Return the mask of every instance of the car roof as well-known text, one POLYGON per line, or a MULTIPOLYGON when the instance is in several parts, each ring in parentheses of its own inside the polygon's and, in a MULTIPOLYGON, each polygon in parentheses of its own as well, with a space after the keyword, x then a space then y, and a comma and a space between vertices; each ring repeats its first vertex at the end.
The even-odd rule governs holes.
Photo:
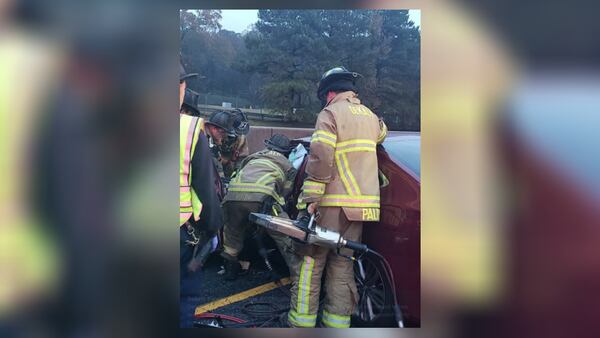
POLYGON ((388 133, 385 141, 399 141, 409 139, 420 138, 420 132, 408 131, 388 131, 388 133))
MULTIPOLYGON (((410 131, 388 131, 388 133, 386 137, 386 142, 390 142, 406 140, 417 138, 420 138, 420 132, 410 131)), ((295 139, 298 140, 305 141, 309 143, 311 139, 311 135, 306 137, 295 139)))

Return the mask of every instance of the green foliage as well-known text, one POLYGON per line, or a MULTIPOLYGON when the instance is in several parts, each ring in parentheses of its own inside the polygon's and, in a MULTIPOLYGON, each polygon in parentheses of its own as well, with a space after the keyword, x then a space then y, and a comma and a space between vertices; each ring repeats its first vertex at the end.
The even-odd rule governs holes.
POLYGON ((185 67, 191 71, 200 73, 203 78, 193 78, 188 81, 188 86, 193 90, 203 94, 208 93, 225 97, 233 98, 232 103, 238 102, 239 106, 252 105, 251 94, 248 84, 252 74, 243 73, 240 67, 246 49, 241 35, 232 31, 222 30, 219 21, 221 17, 220 10, 187 10, 180 12, 181 30, 182 35, 181 48, 181 56, 185 67))
POLYGON ((218 32, 221 28, 220 22, 221 18, 221 10, 180 10, 180 29, 183 36, 190 31, 201 32, 218 32))
POLYGON ((202 20, 189 17, 186 11, 182 12, 182 32, 187 32, 182 41, 182 57, 191 65, 190 69, 202 73, 206 78, 191 84, 196 91, 243 98, 255 107, 263 107, 284 113, 291 120, 313 123, 320 109, 320 103, 316 96, 317 84, 323 72, 333 67, 342 65, 365 76, 359 82, 359 95, 362 101, 385 120, 391 129, 420 130, 420 31, 408 19, 408 11, 358 10, 260 10, 258 14, 259 20, 250 31, 243 35, 228 31, 216 29, 214 18, 220 17, 220 13, 203 13, 202 20))

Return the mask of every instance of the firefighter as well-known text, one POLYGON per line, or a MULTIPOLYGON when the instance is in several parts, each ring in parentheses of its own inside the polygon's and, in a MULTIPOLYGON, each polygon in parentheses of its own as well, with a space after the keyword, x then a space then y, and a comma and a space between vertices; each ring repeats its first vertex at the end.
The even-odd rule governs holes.
POLYGON ((235 171, 239 170, 241 164, 244 158, 249 155, 249 149, 247 143, 246 136, 250 129, 250 124, 245 114, 240 109, 236 109, 231 113, 233 133, 229 132, 223 143, 219 148, 220 158, 220 162, 223 169, 224 178, 230 178, 235 171))
POLYGON ((200 116, 200 113, 198 109, 198 97, 199 97, 198 93, 186 87, 183 103, 181 107, 181 113, 194 116, 200 116))
MULTIPOLYGON (((292 166, 287 157, 291 149, 289 139, 283 135, 277 134, 265 141, 266 149, 248 156, 243 162, 241 168, 231 180, 223 205, 225 216, 224 241, 224 248, 222 255, 225 260, 225 280, 234 280, 242 269, 237 257, 243 248, 246 233, 257 228, 248 219, 250 213, 254 212, 269 213, 283 217, 287 217, 282 208, 285 196, 291 191, 296 171, 292 166)), ((273 239, 289 267, 294 264, 291 238, 279 233, 267 231, 273 239)))
POLYGON ((196 259, 203 248, 211 245, 212 240, 223 223, 223 219, 219 193, 220 181, 212 162, 205 131, 205 123, 202 118, 181 113, 181 106, 183 105, 186 87, 186 79, 198 75, 186 73, 185 69, 180 64, 180 214, 180 257, 181 271, 183 275, 189 270, 194 271, 199 265, 196 259))
POLYGON ((218 111, 213 113, 205 123, 205 129, 209 142, 209 146, 213 155, 218 156, 218 149, 223 143, 228 134, 232 133, 232 122, 231 117, 229 113, 224 111, 218 111))
MULTIPOLYGON (((379 190, 376 145, 384 141, 387 133, 386 125, 368 108, 362 104, 357 95, 356 82, 360 75, 340 66, 325 72, 319 82, 318 95, 323 107, 317 118, 315 130, 312 136, 305 178, 297 205, 301 217, 314 213, 318 225, 340 233, 349 240, 360 241, 364 221, 379 221, 379 190)), ((322 276, 325 272, 325 295, 321 324, 326 327, 345 328, 350 326, 350 317, 358 300, 352 261, 339 255, 335 251, 322 247, 305 245, 297 250, 301 260, 296 267, 291 292, 291 308, 287 318, 291 327, 315 327, 319 303, 322 276)), ((342 252, 348 256, 352 252, 342 252)))
POLYGON ((249 153, 245 136, 251 129, 245 114, 241 110, 237 109, 232 112, 224 111, 217 111, 212 114, 206 124, 210 125, 209 132, 211 144, 211 151, 216 159, 215 163, 223 177, 230 178, 235 170, 239 169, 241 162, 249 153))

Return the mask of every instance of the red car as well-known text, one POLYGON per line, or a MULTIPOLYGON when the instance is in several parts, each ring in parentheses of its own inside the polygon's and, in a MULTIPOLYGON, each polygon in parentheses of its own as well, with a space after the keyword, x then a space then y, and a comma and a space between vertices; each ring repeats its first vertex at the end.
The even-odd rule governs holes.
MULTIPOLYGON (((377 153, 380 171, 381 197, 381 208, 380 221, 365 223, 363 229, 363 242, 386 258, 392 270, 397 298, 403 317, 405 327, 420 327, 420 132, 390 132, 382 146, 378 146, 377 153)), ((390 285, 384 277, 383 266, 367 257, 360 262, 355 264, 355 274, 360 298, 358 307, 352 321, 354 327, 371 327, 394 326, 392 307, 394 303, 390 285)), ((297 175, 294 194, 288 209, 292 209, 299 194, 304 175, 297 175)), ((309 137, 295 141, 302 144, 308 149, 309 145, 309 137)), ((304 172, 306 158, 299 171, 304 172)), ((290 211, 291 216, 295 217, 294 212, 290 211)))

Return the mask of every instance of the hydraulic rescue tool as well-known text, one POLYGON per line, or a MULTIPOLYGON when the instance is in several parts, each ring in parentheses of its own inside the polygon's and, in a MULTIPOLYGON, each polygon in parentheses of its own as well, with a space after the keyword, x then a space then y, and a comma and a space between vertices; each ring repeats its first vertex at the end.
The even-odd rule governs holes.
MULTIPOLYGON (((304 217, 297 220, 293 220, 260 213, 250 213, 249 220, 265 228, 282 233, 289 236, 294 239, 307 244, 327 247, 336 250, 341 256, 340 249, 346 248, 350 249, 360 254, 370 254, 375 258, 381 261, 386 273, 384 274, 391 288, 394 303, 393 308, 394 316, 397 323, 398 327, 404 327, 402 315, 395 291, 395 285, 391 269, 389 264, 382 255, 369 248, 365 244, 345 239, 338 233, 327 229, 316 224, 314 214, 309 217, 304 217)), ((354 256, 348 259, 357 260, 354 256)))

